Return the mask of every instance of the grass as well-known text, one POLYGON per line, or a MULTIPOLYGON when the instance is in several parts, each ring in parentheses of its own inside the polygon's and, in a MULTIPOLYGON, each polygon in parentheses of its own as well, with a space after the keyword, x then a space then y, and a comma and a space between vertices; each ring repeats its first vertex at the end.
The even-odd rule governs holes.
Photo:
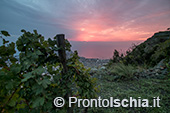
POLYGON ((137 108, 139 107, 133 108, 135 107, 129 108, 131 107, 125 108, 121 107, 115 108, 89 108, 89 113, 144 113, 166 113, 170 111, 170 80, 157 79, 149 78, 141 78, 137 80, 121 81, 114 81, 114 76, 111 75, 106 71, 99 70, 98 72, 93 75, 98 78, 98 85, 100 85, 100 92, 101 93, 97 94, 103 98, 107 98, 109 99, 111 97, 120 99, 129 99, 129 97, 132 97, 138 99, 138 97, 141 97, 141 99, 149 99, 150 102, 149 102, 151 105, 153 98, 153 97, 157 97, 159 96, 161 100, 160 101, 160 105, 161 107, 157 108, 159 107, 137 108))
POLYGON ((111 68, 110 66, 110 72, 113 74, 118 75, 114 77, 117 77, 114 79, 121 80, 130 80, 134 78, 134 74, 136 70, 132 65, 125 65, 122 63, 118 63, 114 64, 111 68))

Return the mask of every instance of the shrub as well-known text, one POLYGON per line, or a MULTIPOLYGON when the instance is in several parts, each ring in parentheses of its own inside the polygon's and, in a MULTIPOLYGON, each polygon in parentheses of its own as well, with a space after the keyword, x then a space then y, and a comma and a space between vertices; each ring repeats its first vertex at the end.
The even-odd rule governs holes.
POLYGON ((135 68, 131 65, 126 65, 122 63, 118 63, 116 64, 112 67, 110 71, 111 71, 111 73, 116 75, 115 78, 117 80, 131 80, 135 77, 133 76, 135 72, 135 68))
POLYGON ((169 58, 169 62, 166 63, 166 64, 168 71, 168 76, 167 76, 170 81, 170 60, 169 58))
POLYGON ((152 60, 151 61, 152 64, 156 64, 160 62, 161 60, 166 58, 167 60, 169 58, 170 50, 170 39, 169 39, 164 42, 160 44, 159 44, 158 48, 151 57, 152 60))

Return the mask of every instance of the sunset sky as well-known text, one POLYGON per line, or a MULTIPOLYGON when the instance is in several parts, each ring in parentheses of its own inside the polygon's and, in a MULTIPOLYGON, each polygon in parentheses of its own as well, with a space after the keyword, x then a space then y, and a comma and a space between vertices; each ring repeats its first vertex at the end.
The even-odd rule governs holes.
MULTIPOLYGON (((33 31, 33 29, 37 29, 39 33, 43 34, 46 37, 53 37, 57 34, 64 33, 69 41, 73 41, 100 42, 98 41, 105 42, 138 41, 143 41, 152 36, 156 32, 166 30, 170 25, 170 0, 0 0, 0 30, 7 30, 15 38, 10 40, 16 40, 21 34, 20 30, 23 29, 30 31, 33 31)), ((77 49, 79 47, 76 45, 77 49)))

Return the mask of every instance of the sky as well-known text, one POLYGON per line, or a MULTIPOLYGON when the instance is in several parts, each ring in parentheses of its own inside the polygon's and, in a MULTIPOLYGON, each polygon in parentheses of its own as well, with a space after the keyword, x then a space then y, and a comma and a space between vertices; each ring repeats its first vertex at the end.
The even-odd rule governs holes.
POLYGON ((37 29, 39 33, 45 36, 46 38, 53 37, 57 34, 65 34, 67 39, 73 44, 73 48, 78 50, 81 55, 87 57, 96 57, 103 58, 110 57, 110 54, 106 55, 110 52, 112 55, 112 52, 116 47, 114 46, 108 46, 112 42, 114 44, 119 43, 119 47, 116 48, 128 48, 131 44, 130 43, 143 41, 152 36, 155 32, 162 31, 166 30, 170 25, 170 0, 0 0, 0 30, 7 30, 14 38, 9 40, 15 41, 21 34, 21 29, 24 29, 30 31, 37 29), (100 51, 102 47, 106 47, 107 45, 109 50, 104 56, 98 55, 91 55, 96 51, 100 51), (85 48, 89 46, 90 45, 92 53, 88 54, 87 50, 85 51, 79 48, 85 48), (121 46, 127 42, 127 47, 121 46))

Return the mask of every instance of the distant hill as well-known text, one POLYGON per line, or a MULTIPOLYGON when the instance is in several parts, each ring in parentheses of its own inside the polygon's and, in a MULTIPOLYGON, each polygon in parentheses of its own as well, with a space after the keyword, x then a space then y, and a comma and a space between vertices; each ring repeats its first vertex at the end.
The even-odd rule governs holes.
POLYGON ((123 62, 126 64, 134 64, 141 65, 146 64, 144 65, 154 66, 160 62, 160 61, 165 60, 169 60, 170 56, 170 31, 161 31, 156 33, 151 37, 149 38, 144 42, 137 46, 134 46, 132 50, 126 53, 128 54, 123 58, 123 62))

